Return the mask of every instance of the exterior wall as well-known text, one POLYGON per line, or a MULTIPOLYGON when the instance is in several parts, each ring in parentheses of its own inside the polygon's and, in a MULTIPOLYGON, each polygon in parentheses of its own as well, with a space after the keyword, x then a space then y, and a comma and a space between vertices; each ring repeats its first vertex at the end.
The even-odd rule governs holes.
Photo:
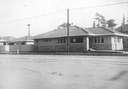
POLYGON ((128 50, 128 37, 124 37, 123 40, 123 44, 124 44, 123 48, 124 46, 124 50, 128 50))
POLYGON ((94 37, 91 38, 92 43, 91 41, 91 47, 96 50, 112 50, 111 39, 111 37, 106 36, 102 38, 104 38, 104 43, 95 43, 94 41, 94 37))
POLYGON ((121 37, 109 36, 105 36, 103 37, 104 39, 104 43, 95 43, 93 38, 95 37, 91 38, 92 43, 91 41, 91 44, 90 44, 93 49, 98 50, 122 50, 123 48, 122 38, 121 37), (120 42, 116 41, 119 40, 116 38, 119 38, 120 42))
POLYGON ((1 44, 0 48, 0 52, 5 52, 5 46, 2 46, 1 44))
MULTIPOLYGON (((34 41, 35 43, 35 51, 51 51, 49 52, 53 51, 56 52, 60 51, 64 51, 63 52, 67 50, 67 40, 66 38, 65 43, 58 43, 58 38, 53 38, 55 39, 50 39, 50 42, 44 42, 44 39, 39 39, 34 41)), ((86 37, 83 37, 83 43, 71 43, 70 41, 69 46, 69 51, 74 52, 78 52, 87 51, 88 48, 87 41, 86 37)))
MULTIPOLYGON (((51 41, 49 42, 45 42, 43 41, 45 40, 41 39, 39 40, 37 41, 39 42, 35 42, 35 47, 36 45, 37 49, 36 51, 58 51, 54 49, 56 49, 57 39, 51 39, 51 41)), ((59 44, 63 47, 60 48, 64 48, 64 44, 59 44)), ((59 45, 58 44, 58 46, 59 46, 59 45)))
POLYGON ((12 46, 11 44, 9 48, 10 52, 15 52, 19 51, 26 52, 33 52, 34 50, 34 42, 30 41, 31 42, 27 41, 29 42, 14 42, 12 46))

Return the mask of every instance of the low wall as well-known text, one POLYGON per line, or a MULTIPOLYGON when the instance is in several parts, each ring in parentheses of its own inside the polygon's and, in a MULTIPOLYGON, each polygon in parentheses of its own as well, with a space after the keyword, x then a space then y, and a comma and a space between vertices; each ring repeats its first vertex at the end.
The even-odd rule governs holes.
POLYGON ((30 50, 30 52, 34 51, 34 45, 11 45, 10 48, 10 52, 20 51, 25 52, 29 52, 30 50))

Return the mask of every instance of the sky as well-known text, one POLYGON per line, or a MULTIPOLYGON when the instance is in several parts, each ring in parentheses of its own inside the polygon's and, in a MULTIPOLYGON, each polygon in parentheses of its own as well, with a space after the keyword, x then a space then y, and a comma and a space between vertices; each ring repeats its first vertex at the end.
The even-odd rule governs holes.
POLYGON ((28 29, 27 24, 31 24, 30 26, 30 30, 31 36, 33 36, 47 32, 56 29, 60 24, 68 22, 67 21, 67 15, 66 10, 69 9, 70 15, 69 13, 70 17, 69 21, 75 25, 86 28, 91 27, 92 27, 93 22, 95 17, 95 13, 98 12, 98 13, 103 15, 106 19, 107 20, 111 19, 115 19, 115 21, 120 27, 122 20, 124 14, 125 17, 127 21, 128 17, 128 3, 119 4, 115 5, 98 7, 90 8, 85 8, 88 7, 97 6, 101 5, 117 3, 124 2, 128 2, 128 0, 0 0, 0 36, 12 36, 17 38, 25 36, 28 34, 28 29))

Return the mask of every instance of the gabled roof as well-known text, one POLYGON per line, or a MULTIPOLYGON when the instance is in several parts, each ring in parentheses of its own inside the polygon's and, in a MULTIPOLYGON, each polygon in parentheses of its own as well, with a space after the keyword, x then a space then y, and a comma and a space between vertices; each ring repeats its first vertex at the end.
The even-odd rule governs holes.
POLYGON ((13 40, 10 42, 20 42, 29 41, 33 41, 33 37, 31 36, 23 36, 25 37, 21 37, 13 40))
POLYGON ((3 41, 4 41, 8 42, 17 38, 10 36, 2 36, 4 37, 0 37, 0 40, 3 41))
MULTIPOLYGON (((34 39, 38 39, 47 38, 52 38, 65 37, 67 36, 67 27, 61 27, 59 28, 49 32, 38 35, 34 37, 34 39)), ((70 26, 69 29, 70 29, 69 32, 69 36, 80 36, 85 35, 83 36, 87 35, 91 35, 91 32, 87 31, 89 30, 84 30, 83 28, 76 26, 70 26)))

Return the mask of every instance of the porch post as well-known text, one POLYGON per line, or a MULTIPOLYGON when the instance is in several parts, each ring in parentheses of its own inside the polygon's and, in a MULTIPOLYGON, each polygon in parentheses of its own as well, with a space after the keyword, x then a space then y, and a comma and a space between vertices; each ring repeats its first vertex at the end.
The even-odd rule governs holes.
POLYGON ((89 37, 84 37, 84 51, 88 51, 89 49, 89 37))
POLYGON ((86 37, 86 51, 90 50, 89 49, 89 37, 86 37))

